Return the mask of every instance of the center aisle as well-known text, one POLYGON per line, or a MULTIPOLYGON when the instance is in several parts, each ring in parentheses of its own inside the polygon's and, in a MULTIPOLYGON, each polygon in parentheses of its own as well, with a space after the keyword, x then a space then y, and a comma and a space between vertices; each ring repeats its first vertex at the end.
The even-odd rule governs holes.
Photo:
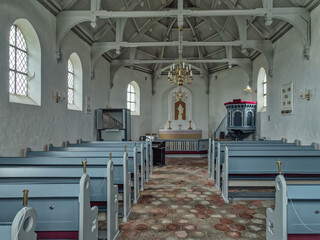
POLYGON ((121 234, 120 239, 166 240, 183 239, 208 239, 212 240, 229 239, 254 239, 265 240, 265 215, 266 207, 270 207, 274 201, 233 201, 229 204, 225 204, 214 184, 208 177, 207 170, 207 159, 170 159, 166 158, 166 166, 160 168, 155 167, 154 172, 141 197, 138 204, 133 205, 132 213, 129 221, 120 225, 121 234))

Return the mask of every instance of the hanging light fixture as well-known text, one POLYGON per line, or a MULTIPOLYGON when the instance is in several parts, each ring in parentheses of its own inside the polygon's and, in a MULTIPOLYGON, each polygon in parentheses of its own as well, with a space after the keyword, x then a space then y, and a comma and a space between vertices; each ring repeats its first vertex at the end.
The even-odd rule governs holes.
POLYGON ((179 63, 178 65, 174 64, 171 65, 168 74, 168 81, 171 83, 175 83, 177 82, 180 87, 178 92, 182 93, 181 91, 181 87, 184 83, 191 84, 193 80, 193 75, 192 71, 191 64, 185 64, 182 60, 182 54, 183 50, 182 43, 182 29, 180 26, 179 31, 179 63))

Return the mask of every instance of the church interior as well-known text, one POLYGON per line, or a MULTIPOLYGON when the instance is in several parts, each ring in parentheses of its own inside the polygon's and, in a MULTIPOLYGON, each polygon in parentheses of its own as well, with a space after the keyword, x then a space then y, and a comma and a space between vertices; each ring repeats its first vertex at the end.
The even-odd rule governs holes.
POLYGON ((320 240, 320 127, 320 88, 320 0, 15 0, 0 0, 0 80, 2 84, 0 91, 0 236, 2 240, 70 239, 88 240, 109 239, 174 240, 178 239, 229 240, 234 239, 249 240, 320 240))

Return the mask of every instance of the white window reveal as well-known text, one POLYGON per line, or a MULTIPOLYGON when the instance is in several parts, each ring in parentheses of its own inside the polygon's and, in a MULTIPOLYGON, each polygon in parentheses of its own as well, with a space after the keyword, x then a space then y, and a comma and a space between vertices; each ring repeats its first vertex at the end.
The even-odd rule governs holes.
POLYGON ((140 115, 140 90, 138 84, 134 81, 133 81, 128 85, 127 90, 127 108, 130 109, 132 115, 140 115))
POLYGON ((74 69, 72 61, 69 58, 68 63, 68 104, 74 104, 74 69))
POLYGON ((83 109, 83 71, 81 62, 80 58, 77 53, 72 53, 68 61, 67 72, 67 80, 68 102, 68 109, 73 110, 82 111, 83 109))
POLYGON ((9 47, 9 93, 24 96, 28 96, 28 81, 27 83, 28 75, 28 55, 26 42, 24 37, 21 31, 16 25, 12 25, 10 30, 9 47))
POLYGON ((9 65, 8 83, 9 101, 15 103, 34 105, 41 105, 41 51, 40 42, 36 32, 29 21, 25 19, 17 19, 10 28, 9 39, 9 57, 8 61, 9 65))
POLYGON ((261 68, 258 75, 257 84, 257 110, 258 112, 262 112, 266 111, 267 105, 267 76, 266 72, 264 68, 261 68))

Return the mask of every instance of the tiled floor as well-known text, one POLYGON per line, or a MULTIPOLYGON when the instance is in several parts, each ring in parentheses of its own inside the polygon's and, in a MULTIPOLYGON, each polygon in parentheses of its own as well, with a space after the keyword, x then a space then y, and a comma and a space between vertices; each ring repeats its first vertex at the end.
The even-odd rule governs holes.
POLYGON ((212 240, 229 239, 265 239, 265 213, 266 207, 270 207, 273 203, 272 201, 234 201, 229 204, 225 204, 212 181, 208 179, 207 168, 207 159, 166 159, 166 166, 160 168, 156 167, 153 174, 144 191, 138 204, 133 205, 133 210, 129 222, 120 224, 121 234, 120 239, 166 240, 183 239, 208 239, 212 240))

